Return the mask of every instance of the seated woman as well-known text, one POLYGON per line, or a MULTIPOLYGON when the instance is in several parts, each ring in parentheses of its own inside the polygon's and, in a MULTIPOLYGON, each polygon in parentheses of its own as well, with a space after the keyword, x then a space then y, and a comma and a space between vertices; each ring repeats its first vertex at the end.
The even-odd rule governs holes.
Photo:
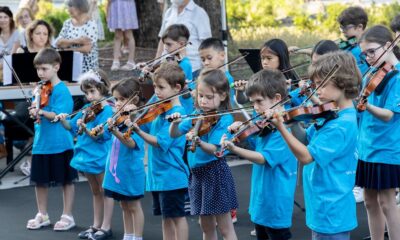
POLYGON ((83 63, 82 67, 84 73, 91 69, 95 71, 98 67, 98 50, 97 46, 98 34, 97 26, 94 20, 92 20, 88 13, 89 11, 89 5, 87 0, 67 0, 66 3, 68 7, 68 11, 71 18, 65 21, 58 37, 55 42, 57 48, 79 51, 79 52, 83 53, 83 63))
POLYGON ((20 44, 19 44, 18 48, 22 46, 22 47, 27 45, 26 44, 25 31, 28 25, 34 20, 34 16, 29 8, 27 6, 25 7, 19 8, 16 14, 15 19, 16 24, 19 29, 20 36, 19 41, 20 44))
POLYGON ((42 20, 34 20, 26 29, 25 34, 26 42, 26 46, 21 46, 21 47, 17 49, 17 53, 35 53, 40 51, 41 49, 51 47, 50 41, 51 41, 53 34, 54 30, 53 29, 46 21, 42 20))

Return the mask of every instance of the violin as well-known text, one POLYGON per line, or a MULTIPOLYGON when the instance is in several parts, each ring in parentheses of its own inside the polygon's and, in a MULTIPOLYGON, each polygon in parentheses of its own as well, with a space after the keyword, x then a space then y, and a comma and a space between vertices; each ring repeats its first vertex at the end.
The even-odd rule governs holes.
MULTIPOLYGON (((160 115, 172 109, 173 105, 171 101, 170 100, 158 104, 146 109, 142 113, 137 116, 133 122, 140 126, 141 125, 151 122, 157 118, 160 115)), ((131 127, 130 126, 124 134, 124 138, 129 138, 133 131, 133 128, 131 127)))
POLYGON ((198 142, 199 137, 204 135, 208 133, 212 128, 218 122, 220 118, 217 114, 214 116, 207 117, 200 119, 192 119, 192 128, 189 132, 193 132, 193 137, 191 143, 188 148, 190 152, 195 152, 198 142))
POLYGON ((311 92, 312 89, 315 89, 316 86, 315 83, 310 80, 306 80, 308 81, 305 81, 304 85, 300 87, 299 96, 304 96, 311 92))
MULTIPOLYGON (((102 112, 103 110, 103 105, 98 102, 93 102, 90 106, 82 111, 82 116, 81 118, 82 120, 85 124, 94 120, 98 114, 102 112)), ((78 131, 78 135, 81 135, 83 132, 83 128, 81 127, 79 127, 78 131)))
MULTIPOLYGON (((50 81, 45 81, 47 82, 41 81, 38 84, 38 85, 33 91, 35 97, 35 101, 34 101, 36 110, 37 109, 41 109, 49 104, 50 96, 52 92, 53 87, 50 81)), ((38 123, 40 123, 40 118, 39 116, 35 116, 37 124, 38 123)))
POLYGON ((343 50, 347 50, 355 46, 356 44, 357 46, 357 41, 356 37, 351 37, 346 40, 340 39, 338 43, 337 44, 339 48, 339 49, 343 50))
POLYGON ((297 121, 305 121, 314 120, 320 118, 325 118, 327 119, 336 118, 337 114, 338 108, 337 104, 334 102, 329 102, 324 104, 309 106, 301 106, 290 109, 280 113, 283 118, 284 122, 284 123, 288 124, 297 121))

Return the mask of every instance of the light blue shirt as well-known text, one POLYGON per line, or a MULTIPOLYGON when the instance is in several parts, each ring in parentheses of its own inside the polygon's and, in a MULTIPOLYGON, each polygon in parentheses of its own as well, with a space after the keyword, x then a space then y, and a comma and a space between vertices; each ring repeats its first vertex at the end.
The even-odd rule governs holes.
POLYGON ((296 107, 302 104, 303 102, 307 97, 305 96, 301 96, 300 93, 301 88, 297 88, 289 92, 290 97, 291 95, 291 99, 287 106, 290 106, 290 108, 295 107, 296 107))
POLYGON ((375 117, 370 112, 365 111, 360 114, 360 126, 358 146, 359 155, 359 159, 368 162, 400 165, 400 148, 398 146, 400 139, 400 73, 396 73, 386 84, 381 93, 374 91, 367 99, 370 104, 378 107, 387 109, 395 113, 390 121, 386 122, 375 117))
MULTIPOLYGON (((71 161, 70 165, 77 170, 86 173, 95 174, 104 173, 107 156, 109 152, 111 144, 111 134, 106 130, 102 136, 95 140, 84 132, 83 134, 77 136, 78 128, 77 121, 82 118, 83 113, 81 112, 73 117, 69 122, 71 126, 71 131, 73 135, 76 135, 77 139, 74 149, 74 156, 71 161)), ((96 117, 93 121, 86 123, 87 128, 91 129, 107 121, 107 119, 111 117, 113 113, 112 107, 108 105, 105 105, 100 113, 96 117)), ((88 103, 85 107, 89 106, 88 103)))
POLYGON ((338 118, 329 121, 317 131, 314 125, 307 129, 307 136, 309 143, 307 147, 309 152, 313 158, 312 162, 304 166, 303 171, 303 186, 306 209, 306 224, 312 230, 319 233, 332 234, 349 231, 357 227, 356 203, 352 190, 355 183, 355 176, 357 164, 356 148, 358 131, 357 127, 356 110, 352 108, 340 110, 338 118))
POLYGON ((251 221, 257 224, 273 228, 289 228, 292 223, 292 216, 293 210, 295 189, 297 176, 297 161, 278 131, 276 131, 261 137, 253 137, 255 147, 255 151, 261 153, 266 161, 263 165, 253 163, 249 211, 251 217, 251 221))
POLYGON ((368 69, 369 66, 368 66, 367 62, 362 60, 360 57, 361 51, 361 49, 358 43, 357 45, 350 49, 349 50, 349 51, 354 57, 356 61, 356 63, 360 71, 361 75, 365 75, 364 74, 368 69))
MULTIPOLYGON (((219 150, 220 146, 220 141, 223 134, 228 133, 227 129, 233 122, 233 117, 230 115, 222 115, 217 123, 211 129, 207 134, 200 136, 200 139, 205 142, 215 145, 219 150)), ((201 147, 197 147, 195 152, 188 151, 188 160, 190 168, 193 168, 203 166, 218 159, 212 154, 209 154, 203 151, 201 147)), ((182 121, 179 125, 179 132, 186 134, 192 127, 192 120, 186 120, 188 119, 182 121)), ((193 113, 198 113, 197 111, 193 113)))
POLYGON ((113 135, 112 138, 112 146, 107 158, 106 169, 103 182, 103 188, 127 196, 137 196, 144 195, 145 183, 144 156, 144 140, 134 133, 131 137, 136 144, 135 148, 129 148, 113 135))
POLYGON ((149 144, 148 153, 148 166, 146 184, 146 191, 166 191, 180 189, 188 187, 188 181, 189 171, 187 166, 183 159, 183 155, 186 141, 184 136, 177 138, 171 138, 169 132, 170 122, 164 118, 168 115, 178 112, 185 115, 185 111, 182 106, 175 106, 168 111, 160 115, 149 125, 143 125, 142 129, 155 137, 156 137, 159 147, 155 147, 149 144), (146 128, 150 126, 150 130, 146 128))
MULTIPOLYGON (((64 128, 60 122, 53 123, 46 118, 40 115, 40 123, 35 123, 34 128, 35 130, 32 154, 55 154, 64 152, 64 151, 73 149, 73 140, 72 136, 69 131, 64 128)), ((49 98, 49 104, 43 108, 44 111, 53 112, 57 114, 64 113, 71 113, 73 109, 73 100, 71 95, 67 87, 64 82, 60 82, 54 86, 51 94, 49 98)))
MULTIPOLYGON (((193 85, 194 84, 192 74, 192 68, 190 62, 190 60, 186 57, 185 57, 180 61, 179 65, 183 71, 185 75, 186 80, 189 81, 188 87, 189 87, 193 90, 194 90, 193 85)), ((194 101, 190 93, 189 95, 188 93, 189 97, 185 98, 182 96, 179 97, 181 104, 184 107, 186 114, 189 114, 193 112, 194 110, 194 101)))
MULTIPOLYGON (((230 97, 230 101, 232 108, 236 108, 237 106, 237 104, 235 98, 235 91, 233 87, 230 87, 230 93, 229 91, 230 97)), ((229 86, 234 83, 234 79, 232 75, 231 75, 229 71, 226 71, 225 74, 227 78, 229 86)))

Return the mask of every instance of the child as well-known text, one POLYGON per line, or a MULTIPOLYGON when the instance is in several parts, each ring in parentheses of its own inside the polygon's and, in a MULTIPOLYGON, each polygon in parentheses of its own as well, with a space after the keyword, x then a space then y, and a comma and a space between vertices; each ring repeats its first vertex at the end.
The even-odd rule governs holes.
MULTIPOLYGON (((364 31, 367 25, 368 21, 368 16, 364 9, 360 7, 356 6, 357 7, 350 7, 341 12, 337 19, 337 20, 340 25, 340 30, 348 41, 350 38, 356 38, 357 42, 359 42, 360 38, 364 31)), ((360 56, 361 50, 359 44, 351 45, 343 50, 349 51, 354 57, 356 59, 357 65, 362 75, 367 71, 368 67, 367 63, 361 59, 360 60, 360 56)))
MULTIPOLYGON (((370 95, 367 99, 366 111, 361 113, 359 125, 360 127, 358 141, 358 162, 356 184, 361 187, 364 187, 364 195, 370 232, 372 239, 383 239, 385 227, 385 221, 387 227, 390 239, 400 239, 400 229, 397 227, 400 220, 399 212, 397 210, 395 198, 395 189, 400 187, 400 182, 398 176, 400 169, 400 151, 396 146, 398 145, 400 133, 400 75, 397 70, 399 62, 396 56, 399 52, 399 48, 396 46, 393 51, 389 52, 384 58, 386 62, 395 66, 394 70, 388 73, 382 83, 370 95)), ((360 37, 360 45, 362 53, 369 64, 373 64, 381 55, 393 40, 392 34, 386 27, 378 25, 370 28, 360 37)), ((364 84, 368 83, 363 80, 364 84)))
MULTIPOLYGON (((181 24, 173 24, 166 29, 161 39, 164 44, 164 48, 167 53, 173 52, 174 51, 188 43, 188 40, 190 35, 189 31, 185 25, 181 24)), ((194 84, 192 76, 192 69, 191 64, 189 59, 186 55, 186 49, 181 49, 178 54, 178 59, 179 65, 182 69, 185 75, 186 81, 191 89, 194 89, 194 84)), ((190 94, 179 97, 181 104, 184 108, 187 114, 193 113, 194 108, 193 99, 190 94)))
MULTIPOLYGON (((217 239, 216 223, 224 239, 237 239, 231 218, 230 210, 238 207, 234 181, 230 169, 225 160, 219 160, 213 155, 219 147, 219 141, 229 125, 232 123, 233 119, 231 115, 223 115, 211 128, 207 133, 199 137, 193 134, 192 127, 192 120, 190 119, 181 122, 180 113, 178 112, 171 115, 174 120, 170 127, 170 133, 171 137, 179 137, 186 133, 186 140, 197 143, 191 143, 198 145, 194 153, 189 152, 188 157, 189 165, 191 169, 191 173, 189 181, 189 190, 191 210, 191 215, 200 215, 200 222, 203 233, 203 239, 217 239)), ((230 88, 227 79, 223 72, 218 69, 210 70, 205 69, 201 72, 197 82, 196 97, 196 102, 201 112, 225 110, 229 109, 230 105, 229 94, 230 88)))
MULTIPOLYGON (((279 132, 275 130, 265 135, 250 137, 254 150, 249 150, 236 146, 225 136, 221 139, 222 145, 227 147, 229 151, 253 162, 253 168, 249 211, 252 221, 255 225, 257 239, 271 239, 282 240, 291 238, 290 226, 292 218, 294 197, 297 175, 297 161, 287 146, 279 132)), ((274 70, 263 70, 253 75, 246 86, 246 94, 254 105, 255 111, 259 114, 268 109, 283 99, 287 97, 286 79, 280 71, 274 70)), ((228 128, 235 131, 241 123, 236 122, 228 128)), ((282 111, 284 106, 277 106, 275 109, 282 111)))
POLYGON ((99 70, 99 72, 89 71, 79 77, 79 81, 81 85, 81 90, 85 93, 86 99, 91 103, 84 106, 85 109, 78 113, 70 120, 66 120, 67 114, 58 114, 55 119, 59 119, 64 127, 77 137, 76 143, 74 149, 74 156, 70 165, 78 171, 83 172, 88 180, 92 192, 93 202, 93 225, 86 230, 78 234, 78 238, 88 238, 90 234, 96 232, 101 226, 104 202, 102 186, 107 154, 111 145, 111 136, 106 134, 100 137, 94 137, 86 130, 105 122, 112 114, 112 107, 107 104, 104 100, 109 94, 110 83, 106 75, 103 71, 99 70), (91 110, 90 107, 100 107, 102 110, 94 116, 94 119, 85 123, 85 114, 88 118, 91 110))
MULTIPOLYGON (((174 139, 169 136, 169 128, 170 124, 165 118, 166 116, 176 112, 183 114, 186 112, 181 105, 178 98, 173 98, 171 101, 172 108, 159 116, 149 124, 142 125, 143 130, 133 123, 132 128, 139 137, 143 138, 145 142, 149 144, 148 153, 148 169, 146 183, 146 190, 152 192, 153 198, 153 215, 163 215, 162 223, 163 239, 173 239, 180 240, 188 239, 188 225, 185 216, 185 212, 184 203, 187 192, 189 171, 182 158, 186 140, 182 137, 174 139)), ((183 72, 177 63, 163 63, 156 71, 154 75, 154 80, 155 94, 159 100, 165 99, 179 93, 183 88, 185 84, 185 77, 183 72)))
POLYGON ((135 69, 136 65, 134 60, 135 54, 135 40, 133 34, 133 30, 138 28, 138 21, 136 9, 136 5, 135 0, 131 0, 127 1, 123 0, 113 0, 107 2, 107 21, 109 29, 115 30, 114 44, 113 51, 113 55, 114 59, 111 67, 111 71, 121 70, 128 71, 135 69), (128 60, 126 64, 120 68, 120 62, 121 48, 124 37, 128 42, 129 51, 128 60))
MULTIPOLYGON (((144 142, 138 135, 134 134, 129 138, 124 138, 123 133, 127 128, 127 122, 121 126, 114 126, 114 120, 110 118, 107 122, 110 129, 99 132, 106 135, 108 131, 113 134, 112 143, 112 147, 107 159, 106 170, 103 185, 106 198, 113 199, 120 202, 121 207, 123 211, 124 231, 124 236, 123 240, 142 240, 144 224, 144 216, 140 200, 144 195, 145 177, 143 157, 144 159, 144 142)), ((112 87, 112 93, 116 101, 115 104, 118 111, 132 96, 137 95, 141 88, 136 80, 125 80, 112 87)), ((111 221, 111 214, 108 219, 104 219, 108 224, 108 228, 104 228, 89 237, 91 239, 107 239, 113 235, 109 224, 111 221)), ((137 106, 139 102, 139 96, 132 98, 131 103, 128 103, 123 109, 127 111, 137 106)), ((112 214, 112 205, 110 210, 112 214)))
MULTIPOLYGON (((288 48, 286 44, 283 40, 279 39, 271 39, 264 43, 264 44, 260 50, 261 61, 262 69, 276 69, 281 71, 292 68, 290 62, 288 48)), ((236 95, 237 101, 241 104, 247 103, 248 99, 244 94, 244 82, 240 80, 241 81, 235 82, 236 90, 236 95)), ((300 89, 295 89, 288 94, 292 97, 291 102, 285 106, 288 108, 297 106, 301 104, 305 98, 300 96, 299 93, 300 89)), ((301 79, 293 68, 292 70, 283 72, 286 78, 289 91, 291 88, 291 82, 301 79)))
POLYGON ((400 15, 396 15, 394 19, 391 21, 390 26, 391 30, 395 33, 396 37, 399 35, 400 31, 400 15))
POLYGON ((28 229, 38 229, 44 226, 50 225, 50 220, 47 211, 47 207, 48 187, 62 185, 63 189, 63 212, 60 219, 54 226, 54 231, 65 231, 74 227, 75 223, 72 214, 72 208, 74 196, 74 188, 73 181, 78 178, 77 171, 70 166, 70 162, 73 156, 73 141, 72 136, 68 131, 64 129, 61 123, 50 123, 56 115, 62 113, 70 113, 73 108, 73 102, 71 94, 65 84, 58 78, 57 73, 60 67, 61 62, 61 58, 57 51, 53 49, 47 48, 42 50, 34 57, 34 62, 39 78, 44 82, 50 82, 53 88, 49 96, 48 105, 39 109, 34 107, 35 102, 30 110, 30 115, 36 117, 40 123, 35 123, 35 132, 32 152, 31 181, 36 184, 35 188, 38 210, 35 218, 28 221, 27 226, 28 229))
MULTIPOLYGON (((355 172, 357 165, 356 155, 357 127, 356 111, 353 104, 352 99, 357 97, 361 77, 353 57, 349 53, 341 52, 333 52, 322 56, 309 69, 310 78, 318 87, 325 78, 328 73, 336 64, 340 65, 337 71, 317 92, 322 102, 335 101, 339 109, 337 118, 329 118, 307 128, 306 139, 300 134, 296 134, 302 141, 296 138, 287 130, 279 113, 272 120, 298 161, 305 164, 303 171, 303 184, 306 209, 306 224, 312 231, 312 239, 339 239, 343 240, 350 239, 350 231, 357 227, 356 205, 352 190, 355 180, 355 172), (308 142, 307 146, 302 142, 308 142)), ((274 110, 265 109, 266 117, 270 118, 274 110)))

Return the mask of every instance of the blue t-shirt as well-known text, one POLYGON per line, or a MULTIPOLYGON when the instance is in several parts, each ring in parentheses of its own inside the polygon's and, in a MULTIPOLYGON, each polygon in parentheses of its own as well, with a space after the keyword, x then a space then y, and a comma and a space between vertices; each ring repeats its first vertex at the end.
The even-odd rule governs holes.
POLYGON ((297 88, 288 92, 291 97, 290 101, 285 105, 285 108, 291 108, 296 107, 302 104, 303 102, 307 97, 308 96, 301 96, 300 93, 301 88, 297 88))
POLYGON ((368 70, 368 66, 367 62, 361 59, 360 56, 361 52, 362 52, 360 47, 358 43, 357 45, 352 48, 348 50, 354 57, 356 61, 356 63, 360 71, 361 75, 365 75, 363 74, 368 70))
POLYGON ((333 234, 352 230, 357 227, 356 203, 352 190, 355 183, 355 176, 357 164, 356 147, 358 130, 357 126, 356 111, 353 107, 339 111, 338 118, 328 121, 317 131, 314 125, 307 129, 307 136, 309 143, 307 147, 313 159, 311 163, 305 165, 303 169, 303 185, 306 210, 306 223, 308 227, 314 231, 327 234, 333 234))
MULTIPOLYGON (((110 140, 112 135, 106 130, 102 136, 95 140, 89 136, 84 132, 83 134, 79 135, 76 134, 79 128, 77 124, 78 119, 81 119, 83 114, 82 111, 74 116, 69 122, 71 126, 71 131, 73 135, 77 135, 77 140, 74 149, 74 156, 70 164, 72 167, 79 171, 92 174, 98 174, 104 172, 105 168, 106 160, 111 144, 110 140)), ((105 105, 100 113, 96 117, 93 121, 86 123, 87 128, 91 129, 107 121, 107 119, 111 117, 113 113, 112 107, 108 105, 105 105)), ((85 107, 89 105, 88 103, 85 107)))
MULTIPOLYGON (((192 74, 192 69, 190 61, 187 57, 185 57, 180 61, 179 65, 183 71, 185 75, 186 81, 188 81, 188 87, 189 87, 193 90, 194 90, 193 85, 194 84, 192 74)), ((184 107, 186 114, 190 114, 194 109, 194 101, 191 95, 189 93, 190 96, 186 97, 188 98, 184 98, 184 96, 180 96, 179 99, 181 103, 182 106, 184 107)))
POLYGON ((265 136, 259 137, 252 137, 249 142, 255 147, 255 151, 261 153, 266 161, 263 165, 253 163, 249 211, 253 223, 272 228, 289 228, 292 223, 292 218, 294 198, 297 175, 297 161, 278 131, 275 131, 265 136))
POLYGON ((114 135, 111 141, 112 145, 107 158, 105 173, 103 183, 103 188, 127 196, 137 196, 144 195, 145 185, 144 155, 144 141, 136 134, 132 134, 131 137, 136 144, 135 148, 129 148, 121 142, 114 135))
POLYGON ((149 144, 148 151, 148 166, 146 184, 146 191, 166 191, 180 189, 188 187, 188 181, 189 171, 187 166, 183 159, 183 155, 186 141, 184 136, 177 138, 171 138, 169 132, 170 122, 164 118, 168 115, 178 112, 185 115, 185 111, 182 106, 174 106, 168 111, 160 115, 149 125, 142 125, 141 128, 145 131, 157 138, 157 142, 160 147, 155 147, 149 144))
MULTIPOLYGON (((64 128, 60 122, 53 123, 46 118, 40 115, 40 123, 35 123, 34 128, 35 130, 33 146, 32 150, 32 154, 55 154, 64 152, 64 151, 73 149, 73 140, 72 136, 69 131, 64 128)), ((48 105, 43 108, 44 111, 53 112, 57 114, 64 113, 68 114, 72 112, 73 108, 73 100, 71 95, 65 83, 61 81, 57 85, 53 86, 52 92, 50 96, 48 105)))
POLYGON ((381 93, 373 91, 367 99, 370 104, 378 107, 387 109, 393 112, 394 114, 391 120, 387 122, 381 120, 374 116, 369 112, 367 110, 361 113, 359 121, 360 126, 358 144, 359 159, 367 162, 376 163, 380 163, 400 165, 400 148, 394 146, 398 146, 400 139, 400 73, 396 73, 386 84, 381 93))
MULTIPOLYGON (((221 138, 224 133, 228 133, 227 129, 233 122, 233 117, 230 115, 222 115, 217 123, 211 129, 207 134, 200 136, 200 139, 203 141, 217 146, 218 150, 220 147, 220 142, 221 138)), ((203 166, 218 159, 212 154, 209 154, 203 151, 201 147, 197 147, 195 152, 188 151, 188 160, 190 168, 193 168, 203 166)), ((192 120, 184 119, 179 125, 179 132, 186 134, 192 127, 192 120)), ((198 113, 197 110, 194 114, 198 113)))
MULTIPOLYGON (((230 100, 232 101, 230 101, 232 108, 238 107, 237 106, 237 104, 235 98, 235 91, 233 87, 231 87, 230 90, 230 100)), ((225 74, 228 80, 229 87, 230 86, 234 83, 234 79, 232 75, 228 72, 230 71, 226 71, 225 74)))

